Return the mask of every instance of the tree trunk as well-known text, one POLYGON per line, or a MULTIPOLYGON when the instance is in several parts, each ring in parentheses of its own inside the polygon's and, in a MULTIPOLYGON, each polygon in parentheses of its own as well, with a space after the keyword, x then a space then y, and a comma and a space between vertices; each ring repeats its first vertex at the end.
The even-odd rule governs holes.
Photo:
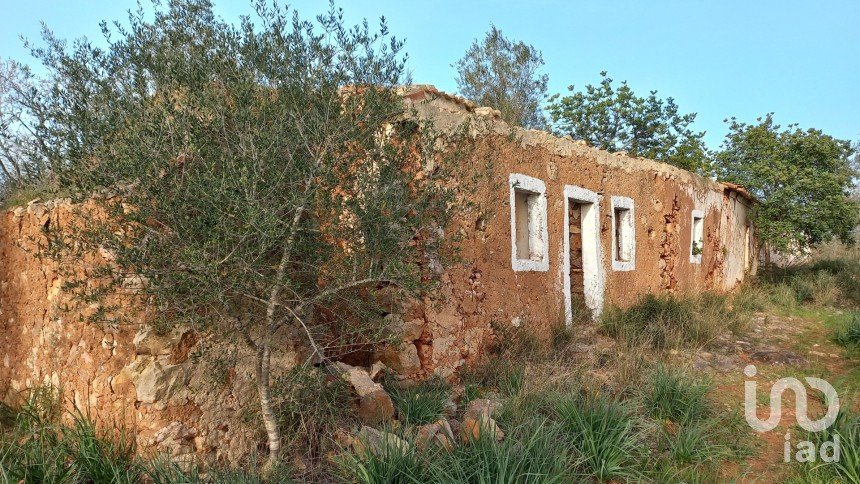
POLYGON ((270 474, 280 458, 281 444, 281 435, 271 398, 269 373, 270 367, 270 351, 268 341, 262 341, 258 349, 257 356, 257 384, 261 408, 261 413, 265 430, 266 431, 269 450, 268 458, 263 470, 265 475, 270 474))

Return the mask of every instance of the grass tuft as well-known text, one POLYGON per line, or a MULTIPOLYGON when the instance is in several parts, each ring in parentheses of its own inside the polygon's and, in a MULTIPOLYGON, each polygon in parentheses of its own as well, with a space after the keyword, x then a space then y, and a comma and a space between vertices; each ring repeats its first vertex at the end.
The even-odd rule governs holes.
POLYGON ((414 385, 404 385, 396 382, 391 378, 387 378, 385 386, 391 397, 397 411, 400 420, 407 425, 422 425, 434 422, 443 417, 447 401, 449 400, 450 386, 441 378, 435 376, 414 385))
POLYGON ((559 402, 558 412, 566 440, 575 450, 577 455, 577 466, 581 473, 601 481, 612 480, 632 480, 640 477, 636 465, 640 457, 642 440, 634 424, 632 413, 625 403, 603 396, 590 397, 586 396, 574 396, 559 402))
POLYGON ((643 397, 644 404, 653 417, 662 420, 668 419, 675 423, 688 424, 704 419, 710 414, 710 410, 706 395, 710 388, 710 382, 695 379, 676 369, 670 368, 659 364, 652 373, 643 397))

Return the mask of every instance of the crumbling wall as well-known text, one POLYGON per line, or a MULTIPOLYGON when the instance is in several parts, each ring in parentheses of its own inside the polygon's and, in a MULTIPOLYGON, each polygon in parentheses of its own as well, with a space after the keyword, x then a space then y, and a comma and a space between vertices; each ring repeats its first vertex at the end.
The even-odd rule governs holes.
MULTIPOLYGON (((98 302, 82 306, 72 299, 65 286, 72 279, 87 280, 89 270, 104 261, 104 254, 95 254, 69 267, 46 255, 50 248, 46 230, 63 231, 75 218, 75 208, 67 202, 36 202, 0 213, 0 384, 0 401, 13 406, 21 403, 30 389, 48 385, 57 391, 66 409, 82 411, 99 425, 125 428, 135 434, 140 452, 167 452, 180 461, 195 454, 218 460, 236 462, 254 448, 258 440, 256 422, 247 416, 257 414, 252 376, 251 355, 241 353, 241 346, 232 347, 188 328, 174 328, 163 335, 147 324, 153 311, 131 294, 120 294, 103 304, 116 304, 123 309, 123 324, 105 322, 98 302), (222 373, 210 355, 228 354, 238 348, 238 354, 222 373)), ((293 365, 289 353, 273 364, 285 369, 293 365)))
POLYGON ((463 265, 446 268, 451 286, 443 288, 459 303, 440 310, 426 309, 427 319, 441 317, 441 323, 430 330, 444 333, 442 352, 433 350, 440 356, 422 369, 444 374, 479 355, 493 325, 526 326, 539 335, 548 335, 552 326, 564 323, 564 243, 568 228, 564 226, 565 186, 579 187, 599 194, 601 259, 604 305, 629 306, 645 293, 695 293, 708 290, 730 290, 743 280, 743 248, 738 243, 738 227, 748 223, 747 210, 740 202, 751 202, 733 191, 731 206, 724 203, 725 185, 666 164, 590 148, 583 143, 538 131, 507 127, 494 112, 420 86, 410 97, 419 115, 433 120, 435 129, 443 133, 463 132, 462 126, 467 126, 475 157, 492 157, 489 170, 495 182, 471 194, 473 201, 495 208, 488 214, 462 216, 456 229, 466 235, 461 245, 463 265), (513 271, 511 257, 510 189, 507 178, 514 173, 536 178, 546 183, 549 271, 513 271), (613 195, 632 198, 635 209, 635 269, 627 271, 613 270, 611 256, 613 224, 609 201, 613 195), (703 251, 699 264, 692 261, 692 214, 694 210, 704 212, 703 251), (481 274, 480 299, 466 298, 474 281, 467 275, 474 271, 481 274))
MULTIPOLYGON (((548 337, 553 327, 565 323, 565 241, 569 228, 565 222, 566 187, 578 187, 597 194, 599 214, 598 280, 603 305, 628 306, 644 293, 694 293, 706 290, 730 290, 742 281, 755 259, 747 254, 750 201, 738 191, 666 164, 588 148, 582 143, 533 130, 512 129, 499 120, 496 112, 422 88, 405 96, 422 117, 431 118, 442 137, 455 132, 467 135, 446 147, 467 173, 481 172, 484 180, 476 186, 449 180, 471 204, 446 229, 446 236, 458 240, 457 259, 431 263, 442 277, 437 291, 421 300, 410 301, 386 318, 402 337, 400 343, 374 349, 367 364, 382 362, 405 378, 420 379, 432 374, 448 377, 465 364, 480 357, 496 326, 524 327, 540 337, 548 337), (511 216, 509 176, 516 172, 545 182, 548 256, 548 270, 512 270, 511 216), (620 195, 633 201, 635 249, 633 270, 613 270, 611 254, 613 219, 608 200, 620 195), (693 210, 704 213, 704 249, 699 264, 691 256, 693 210), (456 150, 465 142, 469 150, 456 150)), ((0 215, 0 398, 13 405, 27 389, 47 383, 59 389, 68 407, 76 407, 103 424, 134 428, 140 450, 167 450, 175 456, 201 455, 236 463, 260 442, 251 354, 244 347, 192 328, 174 328, 162 335, 148 324, 154 310, 132 292, 118 298, 128 324, 107 324, 98 318, 98 305, 70 309, 62 286, 67 282, 55 260, 42 256, 49 245, 45 230, 62 231, 75 217, 71 204, 35 202, 0 215)), ((272 365, 275 372, 285 372, 303 359, 298 335, 284 335, 272 365)))

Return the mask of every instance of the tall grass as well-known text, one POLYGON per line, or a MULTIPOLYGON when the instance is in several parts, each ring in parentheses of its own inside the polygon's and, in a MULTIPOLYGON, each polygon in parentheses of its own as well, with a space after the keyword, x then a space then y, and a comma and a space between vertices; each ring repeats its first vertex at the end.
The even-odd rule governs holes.
POLYGON ((820 478, 824 482, 842 482, 854 484, 860 484, 860 416, 841 411, 837 418, 836 422, 827 429, 822 431, 808 434, 807 439, 815 443, 815 448, 819 450, 824 442, 833 442, 838 435, 840 443, 840 457, 836 462, 826 463, 817 458, 815 463, 807 463, 807 471, 820 478))
POLYGON ((849 314, 849 319, 840 327, 836 329, 833 336, 833 340, 844 347, 851 349, 856 349, 860 348, 860 311, 856 311, 849 314))
POLYGON ((655 349, 663 349, 703 345, 709 342, 722 331, 727 329, 736 330, 743 324, 745 319, 738 309, 729 306, 727 296, 708 294, 692 297, 680 297, 672 295, 657 295, 649 294, 640 298, 637 303, 627 309, 613 308, 607 309, 602 318, 601 325, 604 332, 611 336, 633 344, 649 346, 655 349))
POLYGON ((391 378, 387 378, 385 386, 389 393, 395 406, 400 421, 408 425, 421 425, 434 422, 443 417, 451 388, 444 380, 438 377, 432 377, 417 384, 411 385, 406 385, 396 382, 391 378))
MULTIPOLYGON (((249 469, 210 468, 205 480, 194 466, 181 466, 164 455, 158 455, 147 461, 138 455, 133 436, 122 429, 100 430, 81 412, 64 414, 58 400, 58 390, 48 387, 32 389, 20 408, 5 407, 9 424, 0 429, 0 484, 15 483, 66 483, 73 484, 108 483, 123 484, 152 483, 156 484, 197 483, 263 483, 263 479, 252 464, 249 469), (62 421, 65 414, 68 424, 62 421)), ((288 468, 283 467, 269 477, 274 482, 289 482, 288 468)))
POLYGON ((558 415, 565 440, 576 452, 578 470, 584 475, 601 481, 637 479, 640 475, 636 465, 641 455, 643 443, 628 406, 622 402, 603 396, 575 396, 559 402, 558 415))
POLYGON ((666 419, 682 424, 689 424, 703 419, 709 416, 710 409, 706 396, 710 388, 710 383, 704 380, 696 379, 679 370, 662 365, 658 365, 652 373, 643 396, 644 404, 653 417, 661 420, 666 419))

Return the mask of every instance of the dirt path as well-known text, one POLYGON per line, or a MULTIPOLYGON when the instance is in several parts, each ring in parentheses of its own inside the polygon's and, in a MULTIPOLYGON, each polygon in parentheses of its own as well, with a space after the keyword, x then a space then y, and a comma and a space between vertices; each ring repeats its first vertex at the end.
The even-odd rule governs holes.
MULTIPOLYGON (((769 394, 772 383, 783 377, 795 377, 802 381, 805 376, 823 378, 832 384, 840 396, 842 405, 856 404, 850 396, 860 385, 860 365, 846 357, 844 349, 829 340, 832 326, 845 315, 836 310, 801 310, 792 315, 757 314, 742 337, 729 333, 721 335, 707 351, 702 350, 689 357, 694 368, 712 377, 714 381, 713 397, 728 410, 743 413, 745 380, 757 381, 757 403, 758 417, 764 419, 769 415, 769 394), (747 365, 756 365, 756 375, 751 379, 743 374, 747 365)), ((783 461, 786 432, 790 433, 792 446, 802 439, 802 429, 796 426, 794 394, 786 391, 782 403, 782 419, 778 427, 771 431, 759 434, 750 429, 749 440, 753 443, 750 454, 740 466, 727 466, 723 473, 726 480, 736 480, 742 482, 778 482, 799 472, 802 465, 794 461, 787 463, 783 461)), ((810 391, 809 419, 818 419, 825 414, 824 404, 810 391)))

